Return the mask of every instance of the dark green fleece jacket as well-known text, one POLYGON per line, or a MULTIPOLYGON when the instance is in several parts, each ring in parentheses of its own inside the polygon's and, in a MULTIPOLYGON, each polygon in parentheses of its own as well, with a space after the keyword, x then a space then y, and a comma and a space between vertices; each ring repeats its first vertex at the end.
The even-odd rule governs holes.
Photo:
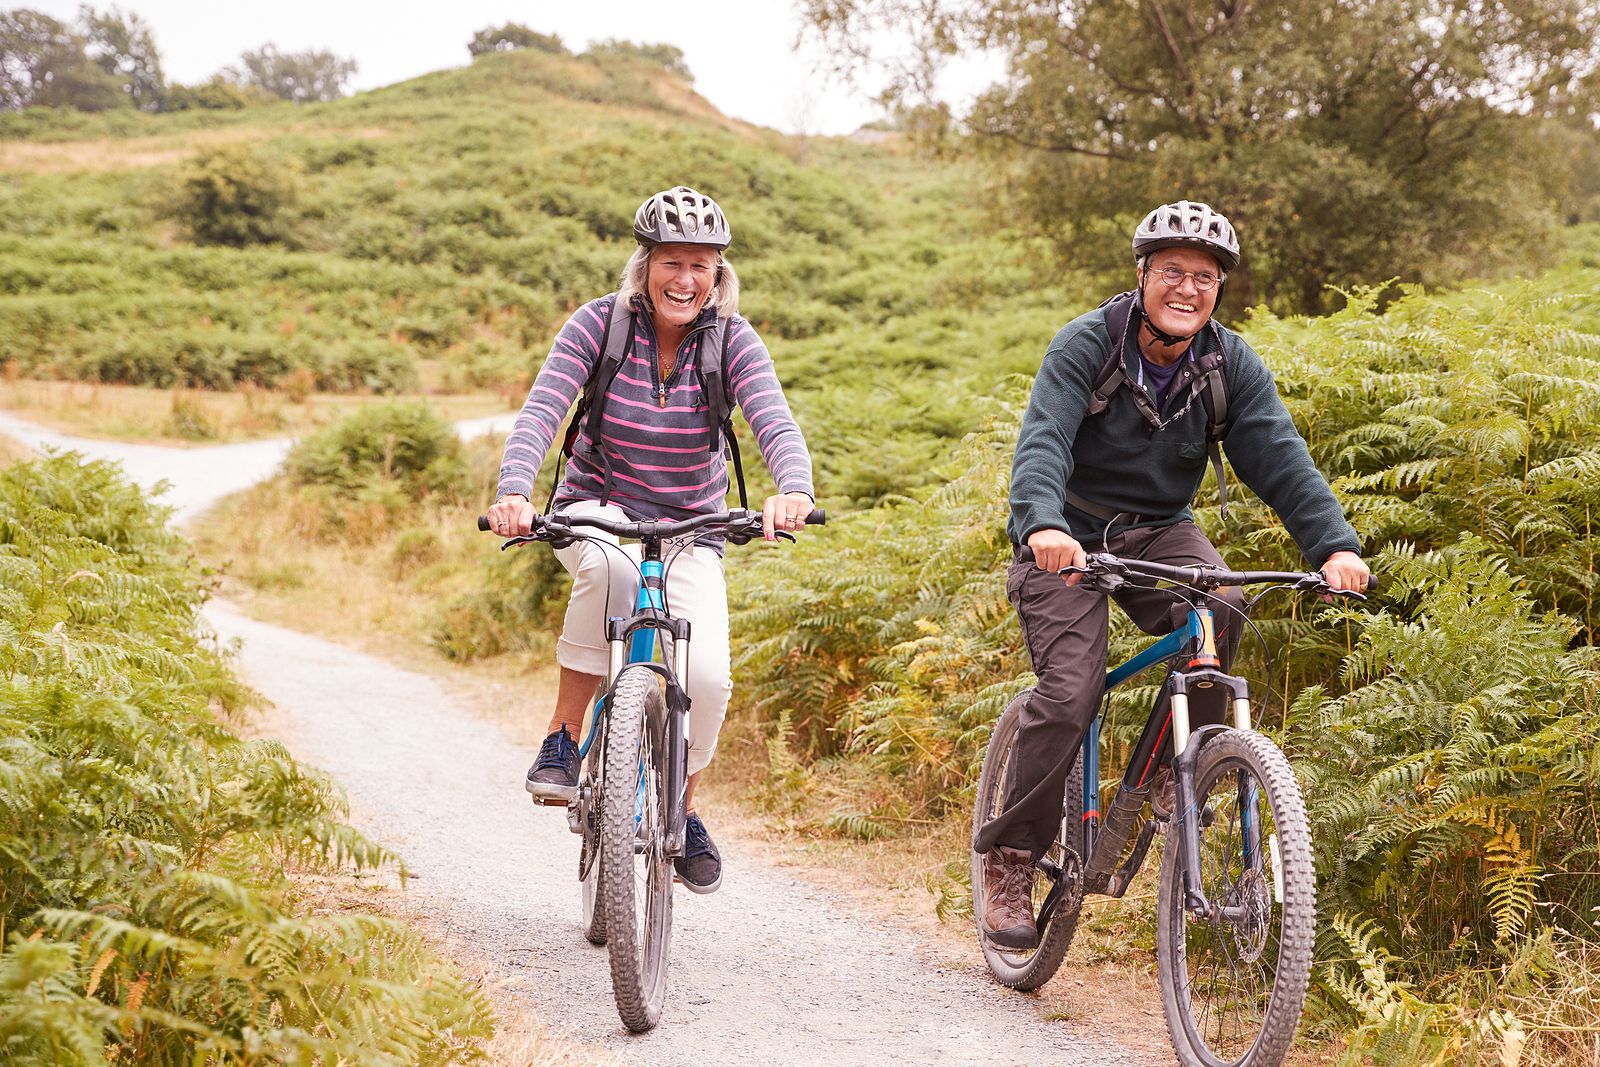
MULTIPOLYGON (((1113 394, 1104 412, 1086 416, 1088 396, 1110 350, 1103 307, 1080 316, 1059 330, 1046 351, 1021 428, 1013 465, 1008 535, 1018 545, 1037 529, 1063 529, 1079 540, 1098 540, 1107 524, 1065 503, 1064 488, 1097 505, 1143 517, 1132 526, 1161 526, 1192 519, 1190 504, 1207 470, 1206 411, 1200 400, 1167 428, 1153 431, 1135 406, 1129 389, 1140 388, 1137 337, 1131 334, 1122 356, 1129 380, 1113 394)), ((1277 513, 1309 562, 1318 568, 1337 550, 1361 551, 1359 541, 1278 395, 1274 379, 1258 354, 1235 332, 1221 327, 1228 406, 1222 446, 1235 473, 1277 513)), ((1181 409, 1190 391, 1180 375, 1169 391, 1163 419, 1181 409)), ((1195 339, 1201 355, 1215 343, 1209 327, 1195 339)))

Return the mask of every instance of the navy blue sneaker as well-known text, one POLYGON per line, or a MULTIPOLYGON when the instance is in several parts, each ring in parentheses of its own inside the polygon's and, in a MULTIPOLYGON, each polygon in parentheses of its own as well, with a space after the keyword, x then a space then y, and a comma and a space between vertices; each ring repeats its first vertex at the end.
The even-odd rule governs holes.
POLYGON ((559 729, 548 736, 542 744, 538 758, 528 772, 525 786, 536 802, 547 804, 563 804, 571 800, 575 794, 578 775, 578 747, 563 724, 559 729))
POLYGON ((722 867, 719 853, 698 814, 692 812, 687 816, 685 856, 674 859, 675 879, 691 891, 700 894, 707 894, 719 889, 722 878, 722 867))

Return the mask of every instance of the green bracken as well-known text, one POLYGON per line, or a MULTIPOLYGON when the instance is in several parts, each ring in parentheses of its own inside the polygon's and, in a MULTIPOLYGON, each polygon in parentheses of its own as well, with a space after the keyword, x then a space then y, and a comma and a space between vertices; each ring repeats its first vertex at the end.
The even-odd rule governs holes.
POLYGON ((284 869, 372 868, 393 859, 344 823, 343 802, 327 778, 298 765, 276 741, 240 741, 229 727, 254 698, 231 674, 225 656, 198 634, 209 581, 181 539, 166 529, 167 510, 150 504, 109 465, 68 454, 20 464, 0 474, 0 900, 0 1058, 18 1065, 361 1062, 445 1064, 475 1059, 490 1027, 486 1000, 400 922, 358 913, 304 916, 284 869))

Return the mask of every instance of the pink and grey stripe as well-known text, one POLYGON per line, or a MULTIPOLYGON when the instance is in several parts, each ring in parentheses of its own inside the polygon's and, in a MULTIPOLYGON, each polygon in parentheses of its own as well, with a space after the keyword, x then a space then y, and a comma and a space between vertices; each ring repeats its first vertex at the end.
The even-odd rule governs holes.
MULTIPOLYGON (((612 500, 634 519, 679 518, 723 509, 730 477, 718 434, 716 454, 709 452, 709 420, 698 375, 700 334, 690 335, 661 391, 656 342, 649 314, 637 314, 633 351, 619 370, 606 402, 601 443, 613 466, 612 500)), ((520 494, 533 500, 533 479, 600 355, 600 342, 615 296, 607 295, 582 306, 562 328, 536 378, 506 444, 497 495, 520 494)), ((810 454, 785 400, 766 347, 747 320, 736 316, 730 321, 724 379, 780 491, 813 494, 810 454)), ((580 438, 553 506, 601 498, 605 471, 580 438)))

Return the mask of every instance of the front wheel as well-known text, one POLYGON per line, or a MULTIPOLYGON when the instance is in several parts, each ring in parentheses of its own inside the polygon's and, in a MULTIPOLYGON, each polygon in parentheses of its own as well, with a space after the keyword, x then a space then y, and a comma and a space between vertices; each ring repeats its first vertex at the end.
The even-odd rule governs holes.
MULTIPOLYGON (((1081 886, 1071 884, 1040 933, 1039 946, 1031 950, 1017 950, 995 945, 984 935, 983 855, 973 851, 971 872, 974 915, 985 960, 996 981, 1017 990, 1031 991, 1045 984, 1057 971, 1073 939, 1081 906, 1081 886)), ((1013 698, 995 725, 985 753, 974 806, 973 835, 1001 812, 1013 765, 1022 711, 1032 689, 1013 698)), ((1075 879, 1081 869, 1077 853, 1083 809, 1083 762, 1079 758, 1067 780, 1061 829, 1044 858, 1066 873, 1062 876, 1075 879)), ((1054 883, 1035 874, 1032 908, 1036 913, 1054 883)))
POLYGON ((658 747, 664 732, 650 726, 663 721, 664 705, 657 673, 644 666, 624 669, 613 686, 604 759, 605 770, 599 853, 599 898, 603 903, 614 995, 621 1019, 631 1031, 642 1032, 656 1027, 664 1001, 671 932, 673 869, 666 848, 667 826, 665 770, 668 755, 658 747))
POLYGON ((1193 809, 1174 818, 1164 849, 1157 899, 1157 959, 1164 1011, 1179 1062, 1189 1067, 1278 1067, 1290 1048, 1306 996, 1312 959, 1315 921, 1315 881, 1309 829, 1302 797, 1288 762, 1279 749, 1263 735, 1230 729, 1207 740, 1196 758, 1193 809), (1207 916, 1194 915, 1185 905, 1183 828, 1185 817, 1198 818, 1200 887, 1211 907, 1207 916))

